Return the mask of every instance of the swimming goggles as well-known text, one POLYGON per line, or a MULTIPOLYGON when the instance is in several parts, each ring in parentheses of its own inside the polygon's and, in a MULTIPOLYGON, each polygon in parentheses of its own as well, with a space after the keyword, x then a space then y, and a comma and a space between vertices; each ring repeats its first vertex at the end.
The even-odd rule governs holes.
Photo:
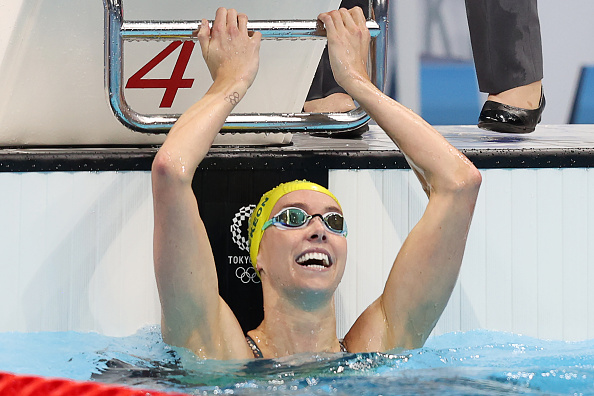
POLYGON ((280 211, 279 213, 263 224, 262 231, 272 225, 282 229, 293 229, 306 227, 311 219, 315 217, 320 217, 325 226, 329 231, 347 237, 347 225, 342 214, 335 212, 329 212, 322 215, 320 214, 309 215, 307 212, 300 208, 294 207, 289 207, 280 211))

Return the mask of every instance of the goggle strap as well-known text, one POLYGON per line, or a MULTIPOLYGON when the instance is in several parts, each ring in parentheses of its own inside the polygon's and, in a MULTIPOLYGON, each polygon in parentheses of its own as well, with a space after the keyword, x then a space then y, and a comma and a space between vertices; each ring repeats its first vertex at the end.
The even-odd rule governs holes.
POLYGON ((264 223, 262 227, 262 231, 263 231, 269 227, 274 224, 276 217, 276 216, 268 220, 264 223))

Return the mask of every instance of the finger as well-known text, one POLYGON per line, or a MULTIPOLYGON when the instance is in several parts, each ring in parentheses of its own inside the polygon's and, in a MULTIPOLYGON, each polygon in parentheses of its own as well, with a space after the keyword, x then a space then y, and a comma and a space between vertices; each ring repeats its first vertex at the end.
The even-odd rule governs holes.
POLYGON ((214 33, 219 32, 219 33, 225 31, 226 27, 227 10, 225 8, 221 7, 217 9, 216 14, 215 20, 212 27, 212 30, 214 33))
POLYGON ((234 9, 231 9, 227 10, 227 17, 226 19, 227 29, 237 31, 238 29, 238 15, 236 10, 234 9))
POLYGON ((248 34, 247 26, 248 20, 247 14, 239 13, 237 17, 239 29, 242 34, 248 34))
POLYGON ((204 50, 208 45, 210 38, 210 28, 208 20, 202 18, 200 27, 198 31, 197 37, 202 49, 204 50))
POLYGON ((210 27, 208 21, 209 20, 203 19, 200 22, 200 27, 198 28, 198 32, 197 36, 199 41, 210 38, 210 27))
POLYGON ((350 11, 351 16, 356 24, 359 26, 366 26, 366 18, 361 8, 357 6, 357 7, 352 8, 350 11))
POLYGON ((347 10, 343 8, 342 7, 339 11, 341 15, 341 18, 345 26, 348 30, 353 30, 357 28, 357 26, 351 14, 350 10, 347 10))
POLYGON ((251 35, 251 39, 256 43, 256 47, 259 52, 259 50, 262 37, 262 36, 261 32, 253 32, 252 30, 251 35))
POLYGON ((337 32, 339 32, 344 29, 344 22, 342 18, 342 15, 340 10, 336 10, 329 13, 332 19, 333 23, 334 26, 337 32))
POLYGON ((327 33, 328 34, 333 33, 336 31, 332 18, 328 12, 324 13, 320 13, 318 17, 318 20, 322 22, 327 33))

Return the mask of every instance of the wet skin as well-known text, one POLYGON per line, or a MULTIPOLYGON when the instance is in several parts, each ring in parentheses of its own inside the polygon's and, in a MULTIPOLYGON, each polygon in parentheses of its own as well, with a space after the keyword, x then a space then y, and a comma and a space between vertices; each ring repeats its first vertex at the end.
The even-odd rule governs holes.
MULTIPOLYGON (((263 236, 258 256, 258 269, 262 278, 263 284, 270 285, 277 295, 289 299, 298 298, 303 301, 298 304, 313 307, 322 303, 327 303, 333 294, 342 278, 346 264, 347 242, 345 237, 328 230, 321 219, 316 216, 310 220, 306 227, 294 229, 281 229, 273 226, 266 229, 263 236), (303 255, 312 252, 327 254, 330 266, 325 267, 305 265, 298 262, 303 255)), ((283 196, 276 204, 272 211, 273 215, 287 207, 299 207, 303 209, 309 214, 323 214, 334 211, 342 213, 337 204, 332 198, 325 194, 313 191, 296 191, 283 196)))

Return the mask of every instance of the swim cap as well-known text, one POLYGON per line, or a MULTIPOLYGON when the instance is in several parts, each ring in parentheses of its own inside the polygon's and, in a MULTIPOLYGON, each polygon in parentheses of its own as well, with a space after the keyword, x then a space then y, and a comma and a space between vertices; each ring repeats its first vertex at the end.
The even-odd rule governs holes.
POLYGON ((286 183, 282 183, 264 194, 250 216, 248 234, 250 249, 250 256, 253 267, 257 270, 257 258, 259 247, 263 234, 262 226, 269 219, 272 209, 279 199, 290 192, 302 190, 318 191, 331 197, 338 205, 342 209, 336 197, 327 189, 321 185, 304 180, 296 180, 286 183))

